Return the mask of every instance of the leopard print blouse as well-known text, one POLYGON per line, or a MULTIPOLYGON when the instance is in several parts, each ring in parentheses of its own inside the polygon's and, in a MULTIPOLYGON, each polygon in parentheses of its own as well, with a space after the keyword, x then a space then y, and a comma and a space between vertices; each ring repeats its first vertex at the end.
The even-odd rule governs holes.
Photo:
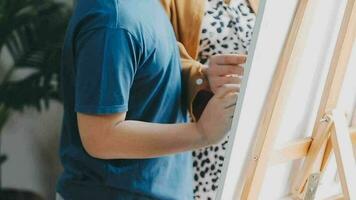
MULTIPOLYGON (((224 0, 206 0, 206 4, 205 13, 202 24, 200 45, 198 61, 205 65, 211 56, 217 54, 247 54, 251 42, 253 29, 255 21, 255 15, 246 0, 232 0, 229 5, 224 2, 224 0)), ((228 141, 228 137, 219 144, 198 150, 192 152, 193 156, 194 180, 194 198, 197 200, 214 200, 218 186, 218 181, 221 174, 226 149, 228 141)))

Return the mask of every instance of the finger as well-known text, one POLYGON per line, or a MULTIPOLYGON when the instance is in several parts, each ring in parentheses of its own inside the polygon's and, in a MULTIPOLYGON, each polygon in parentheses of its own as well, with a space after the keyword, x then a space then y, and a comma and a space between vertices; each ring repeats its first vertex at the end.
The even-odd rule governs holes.
POLYGON ((239 92, 240 88, 241 87, 237 84, 226 84, 222 86, 218 88, 218 89, 215 95, 217 96, 215 97, 222 98, 228 94, 228 93, 239 92))
POLYGON ((229 76, 231 77, 216 77, 215 80, 216 85, 219 87, 225 84, 240 84, 241 82, 241 78, 239 77, 229 76))
POLYGON ((241 79, 240 77, 232 76, 226 76, 224 77, 219 77, 220 81, 221 81, 220 85, 229 84, 239 84, 241 83, 241 79))
POLYGON ((234 77, 230 76, 232 77, 212 77, 209 82, 210 82, 211 86, 215 87, 217 88, 222 86, 226 84, 240 84, 241 82, 241 78, 239 77, 234 77))
POLYGON ((243 75, 244 71, 244 68, 240 65, 224 65, 212 64, 210 68, 209 67, 210 73, 214 76, 218 76, 235 75, 243 75))
POLYGON ((217 54, 219 55, 215 55, 210 58, 210 62, 212 63, 221 64, 244 64, 246 61, 247 56, 243 54, 217 54))

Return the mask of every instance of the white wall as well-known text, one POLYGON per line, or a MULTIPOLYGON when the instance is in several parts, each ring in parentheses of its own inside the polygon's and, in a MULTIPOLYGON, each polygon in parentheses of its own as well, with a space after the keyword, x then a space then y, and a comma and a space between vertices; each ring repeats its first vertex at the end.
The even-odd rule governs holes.
MULTIPOLYGON (((292 58, 292 64, 297 65, 296 76, 291 88, 290 93, 286 98, 287 103, 284 108, 283 117, 278 132, 278 137, 275 145, 276 149, 291 141, 311 135, 321 95, 323 85, 333 52, 345 6, 346 1, 322 0, 315 0, 313 4, 312 12, 307 11, 309 18, 308 22, 310 29, 302 28, 303 35, 298 44, 299 52, 296 58, 292 58)), ((236 194, 240 194, 245 173, 248 156, 252 150, 257 126, 259 121, 262 107, 268 93, 268 89, 280 54, 297 0, 290 1, 278 0, 267 0, 264 17, 262 21, 253 60, 250 56, 247 66, 251 66, 247 84, 247 88, 244 94, 244 99, 239 102, 238 106, 243 106, 236 111, 241 115, 234 122, 233 130, 236 134, 235 139, 228 145, 232 145, 230 160, 226 162, 227 178, 223 181, 222 200, 231 199, 236 194)), ((260 200, 283 199, 289 194, 291 182, 299 161, 269 167, 267 171, 260 196, 260 200)), ((350 64, 347 80, 347 92, 343 92, 343 107, 345 112, 352 113, 355 107, 356 87, 355 76, 356 64, 350 64)), ((322 187, 319 191, 318 198, 324 195, 329 195, 340 190, 335 181, 335 168, 330 170, 322 181, 322 187)), ((356 62, 356 55, 354 51, 352 62, 356 62)))
POLYGON ((54 199, 56 179, 61 169, 58 157, 59 134, 62 114, 62 106, 56 102, 52 102, 49 110, 44 112, 40 113, 32 109, 26 109, 24 113, 13 113, 4 128, 2 134, 2 152, 8 156, 8 159, 3 166, 2 171, 2 179, 3 187, 10 188, 26 189, 35 192, 43 197, 47 200, 54 199))
MULTIPOLYGON (((39 113, 33 109, 27 109, 22 113, 17 112, 13 113, 2 131, 1 142, 1 152, 7 155, 8 159, 2 167, 2 181, 3 187, 11 188, 24 189, 35 192, 47 200, 55 199, 55 186, 58 175, 62 169, 59 162, 58 151, 60 130, 62 119, 62 105, 57 102, 51 102, 49 110, 39 113)), ((0 81, 6 72, 12 64, 12 60, 4 47, 0 53, 0 61, 2 61, 0 71, 0 81)), ((72 4, 72 0, 57 0, 70 4, 72 4)))

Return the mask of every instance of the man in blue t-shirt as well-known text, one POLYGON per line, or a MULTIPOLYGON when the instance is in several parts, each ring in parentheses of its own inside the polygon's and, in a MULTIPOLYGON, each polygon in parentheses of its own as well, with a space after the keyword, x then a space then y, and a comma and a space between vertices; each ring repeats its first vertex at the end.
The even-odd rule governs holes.
POLYGON ((237 66, 245 61, 241 58, 233 56, 221 58, 221 62, 231 63, 209 71, 210 85, 219 83, 217 91, 206 107, 198 123, 187 123, 187 106, 182 102, 181 63, 174 33, 169 21, 157 0, 78 0, 68 28, 63 53, 61 75, 64 114, 61 140, 60 155, 64 170, 59 179, 57 189, 60 196, 66 200, 174 199, 185 200, 193 199, 192 189, 192 169, 191 156, 188 151, 216 143, 224 137, 230 125, 237 97, 238 87, 236 78, 226 78, 227 72, 236 72, 237 66))

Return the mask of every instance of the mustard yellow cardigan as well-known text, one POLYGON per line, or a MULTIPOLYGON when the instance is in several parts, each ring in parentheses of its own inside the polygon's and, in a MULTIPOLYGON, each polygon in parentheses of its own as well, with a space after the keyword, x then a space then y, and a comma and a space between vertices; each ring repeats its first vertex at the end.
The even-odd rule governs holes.
MULTIPOLYGON (((193 113, 193 102, 198 92, 202 90, 202 85, 197 85, 197 80, 200 79, 207 81, 203 74, 201 69, 202 65, 197 61, 201 30, 202 19, 204 15, 205 5, 205 0, 160 0, 167 13, 176 34, 177 42, 179 47, 183 69, 182 71, 184 87, 183 85, 185 93, 190 112, 194 120, 198 119, 193 113)), ((256 14, 257 11, 259 0, 248 0, 249 4, 256 14)), ((230 0, 225 0, 226 3, 230 3, 230 0)))

